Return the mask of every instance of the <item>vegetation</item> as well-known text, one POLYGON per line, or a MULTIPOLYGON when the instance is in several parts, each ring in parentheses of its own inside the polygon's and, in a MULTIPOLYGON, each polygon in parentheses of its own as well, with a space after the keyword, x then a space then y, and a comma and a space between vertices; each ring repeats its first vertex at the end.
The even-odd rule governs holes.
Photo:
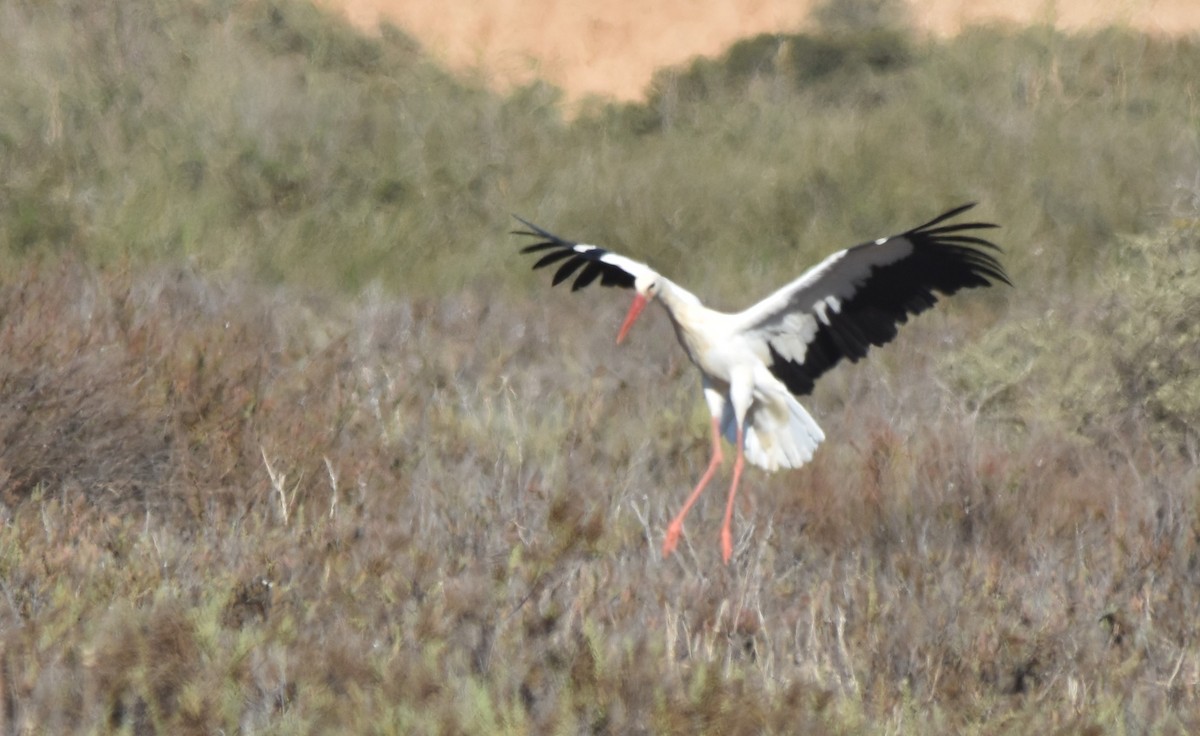
POLYGON ((564 117, 556 91, 539 85, 500 95, 444 73, 394 28, 368 39, 301 2, 5 2, 0 7, 0 519, 0 733, 125 733, 1191 733, 1200 729, 1200 493, 1195 315, 1200 299, 1200 45, 1115 31, 1066 37, 1049 29, 980 29, 941 43, 913 37, 900 25, 830 23, 823 34, 759 37, 658 77, 645 105, 591 104, 564 117), (646 258, 719 303, 740 306, 833 248, 915 224, 967 198, 996 222, 1016 289, 967 294, 907 326, 897 342, 827 376, 809 403, 830 439, 801 471, 747 474, 733 564, 718 563, 719 493, 696 506, 680 553, 660 559, 661 529, 708 458, 705 413, 692 372, 663 319, 640 324, 627 349, 610 349, 622 302, 611 293, 553 293, 515 255, 508 212, 646 258))

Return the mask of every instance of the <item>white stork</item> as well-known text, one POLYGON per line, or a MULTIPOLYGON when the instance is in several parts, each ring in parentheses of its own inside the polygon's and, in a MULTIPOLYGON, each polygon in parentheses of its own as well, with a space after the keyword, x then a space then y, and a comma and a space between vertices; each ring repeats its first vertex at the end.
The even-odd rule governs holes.
POLYGON ((540 239, 522 249, 522 253, 549 251, 533 265, 534 270, 562 261, 553 279, 554 286, 576 275, 572 289, 577 291, 599 279, 602 285, 636 289, 635 297, 616 339, 619 345, 648 301, 662 303, 689 358, 701 370, 704 395, 712 416, 712 455, 707 469, 667 529, 662 549, 665 557, 676 547, 686 515, 723 460, 721 435, 736 446, 736 459, 721 532, 722 557, 727 564, 732 554, 731 519, 744 460, 769 471, 799 467, 809 460, 825 434, 796 398, 811 393, 815 380, 845 357, 853 363, 866 355, 871 345, 881 346, 896 337, 898 324, 936 304, 935 291, 949 296, 962 289, 1011 282, 993 253, 1000 248, 971 232, 998 226, 981 222, 941 224, 974 206, 967 203, 904 233, 839 251, 755 305, 735 314, 723 313, 705 307, 696 296, 644 264, 596 246, 567 241, 517 216, 528 229, 513 232, 540 239))

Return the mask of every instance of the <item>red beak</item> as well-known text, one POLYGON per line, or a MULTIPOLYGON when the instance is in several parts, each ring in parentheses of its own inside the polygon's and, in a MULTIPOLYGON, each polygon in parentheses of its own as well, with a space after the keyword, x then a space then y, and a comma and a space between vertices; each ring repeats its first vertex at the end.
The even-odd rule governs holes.
POLYGON ((648 302, 647 298, 643 294, 636 294, 633 302, 622 325, 616 341, 619 345, 625 338, 627 333, 648 302))

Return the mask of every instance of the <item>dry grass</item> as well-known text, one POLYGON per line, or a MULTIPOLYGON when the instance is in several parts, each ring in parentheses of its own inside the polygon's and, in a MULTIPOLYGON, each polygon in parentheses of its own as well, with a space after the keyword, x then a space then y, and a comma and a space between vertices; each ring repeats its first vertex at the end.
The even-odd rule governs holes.
POLYGON ((367 40, 300 2, 0 3, 0 264, 0 733, 1029 733, 1186 733, 1198 730, 1200 529, 1194 320, 1200 301, 1196 193, 1197 45, 1115 31, 1071 38, 1047 30, 976 32, 943 44, 916 43, 903 30, 749 39, 718 59, 661 74, 646 106, 598 108, 566 123, 543 86, 499 96, 452 80, 395 31, 367 40), (707 461, 707 422, 696 379, 664 319, 647 319, 620 352, 611 346, 623 301, 610 292, 549 293, 503 234, 511 208, 567 234, 634 250, 721 304, 784 280, 831 246, 882 234, 975 196, 999 231, 1018 289, 972 293, 906 327, 898 342, 828 376, 809 404, 830 439, 799 472, 747 474, 732 565, 718 564, 719 490, 699 503, 676 556, 660 559, 661 530, 707 461))
POLYGON ((208 280, 187 271, 99 274, 69 261, 27 268, 0 291, 5 494, 0 542, 0 668, 4 729, 20 732, 248 732, 565 733, 1024 732, 1054 727, 1070 732, 1186 733, 1195 729, 1200 665, 1194 634, 1200 535, 1195 465, 1132 434, 1122 452, 1065 436, 1057 426, 995 422, 973 405, 989 387, 949 386, 948 360, 975 338, 952 316, 928 316, 870 363, 835 373, 812 404, 831 437, 811 465, 795 473, 749 475, 733 565, 718 564, 719 492, 697 506, 680 553, 664 562, 656 553, 663 525, 706 458, 702 401, 663 320, 651 321, 620 355, 610 350, 611 333, 577 328, 616 322, 618 306, 598 295, 533 304, 464 294, 437 299, 332 301, 208 280))

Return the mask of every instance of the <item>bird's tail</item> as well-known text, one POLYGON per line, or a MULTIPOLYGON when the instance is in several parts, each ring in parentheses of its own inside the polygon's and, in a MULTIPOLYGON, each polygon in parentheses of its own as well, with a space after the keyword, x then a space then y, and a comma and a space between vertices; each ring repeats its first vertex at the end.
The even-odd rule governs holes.
MULTIPOLYGON (((824 440, 824 433, 802 405, 790 395, 782 392, 771 402, 755 401, 746 415, 744 452, 746 460, 752 464, 770 471, 782 468, 798 468, 811 459, 817 447, 824 440)), ((733 411, 725 412, 722 433, 731 443, 736 443, 736 422, 733 417, 733 411)))

